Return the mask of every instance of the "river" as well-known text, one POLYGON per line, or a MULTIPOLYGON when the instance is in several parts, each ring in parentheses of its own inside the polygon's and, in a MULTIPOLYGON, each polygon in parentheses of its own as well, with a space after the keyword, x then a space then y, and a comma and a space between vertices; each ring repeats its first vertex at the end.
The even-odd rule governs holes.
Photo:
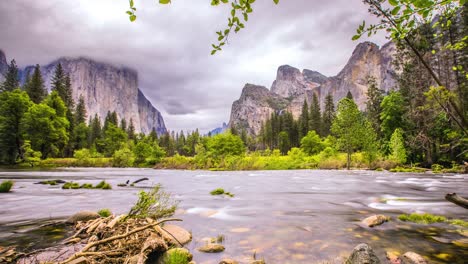
POLYGON ((267 263, 308 263, 337 262, 349 254, 357 244, 364 242, 372 246, 381 260, 385 260, 385 251, 414 251, 429 258, 434 263, 464 263, 468 258, 467 249, 453 244, 439 242, 431 237, 442 237, 449 240, 460 239, 459 227, 446 224, 418 225, 396 220, 400 213, 424 212, 468 220, 467 210, 443 200, 447 192, 455 192, 463 196, 468 197, 468 174, 420 174, 365 171, 335 171, 313 170, 218 172, 206 171, 184 171, 141 169, 88 168, 71 168, 38 171, 0 170, 0 180, 13 179, 16 183, 11 193, 0 194, 0 245, 17 245, 34 248, 52 245, 67 235, 59 229, 37 227, 52 220, 63 219, 80 210, 98 210, 105 207, 117 214, 126 213, 136 200, 138 191, 160 183, 180 202, 176 216, 185 220, 179 224, 192 232, 194 240, 186 246, 192 252, 197 263, 218 263, 221 258, 230 257, 246 263, 255 254, 258 259, 264 258, 267 263), (34 184, 39 181, 53 179, 96 184, 103 179, 112 184, 113 190, 62 190, 60 185, 54 186, 34 184), (225 252, 215 254, 200 253, 196 249, 204 244, 203 238, 219 236, 224 235, 225 252), (391 221, 375 228, 367 228, 360 225, 360 220, 377 213, 392 217, 391 221), (234 194, 234 198, 210 195, 210 191, 220 187, 234 194), (133 187, 117 187, 117 184, 135 180, 142 177, 149 177, 149 181, 142 182, 133 187))

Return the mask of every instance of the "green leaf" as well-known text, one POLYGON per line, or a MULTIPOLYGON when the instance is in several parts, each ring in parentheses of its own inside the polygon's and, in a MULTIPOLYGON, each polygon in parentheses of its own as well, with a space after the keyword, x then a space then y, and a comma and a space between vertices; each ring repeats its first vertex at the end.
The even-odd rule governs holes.
POLYGON ((395 6, 397 6, 399 4, 398 1, 399 0, 389 0, 390 5, 395 6))
POLYGON ((354 35, 352 38, 353 41, 358 40, 361 36, 357 34, 358 35, 354 35))
POLYGON ((170 2, 170 0, 159 0, 159 3, 162 4, 169 4, 170 2))
POLYGON ((391 12, 392 15, 394 16, 398 14, 400 10, 401 7, 400 6, 396 6, 391 12))
POLYGON ((131 15, 129 18, 131 22, 134 22, 136 19, 136 15, 131 15))
POLYGON ((274 3, 277 4, 279 3, 279 0, 273 0, 274 3))
POLYGON ((211 55, 214 55, 215 54, 217 50, 212 50, 211 53, 211 55))

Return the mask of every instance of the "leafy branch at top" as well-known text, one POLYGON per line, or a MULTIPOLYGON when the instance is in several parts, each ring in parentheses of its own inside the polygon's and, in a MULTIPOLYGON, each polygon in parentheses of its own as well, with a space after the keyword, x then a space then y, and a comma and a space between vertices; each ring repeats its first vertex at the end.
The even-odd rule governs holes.
MULTIPOLYGON (((256 0, 211 0, 211 6, 217 6, 221 4, 231 4, 230 16, 228 19, 228 23, 225 29, 216 32, 217 36, 217 43, 212 45, 211 55, 213 55, 218 51, 222 50, 222 46, 227 44, 229 36, 231 32, 238 33, 242 29, 246 27, 244 23, 248 21, 250 15, 253 11, 252 6, 256 0)), ((133 22, 137 19, 136 12, 136 8, 133 0, 129 0, 129 5, 130 9, 126 12, 129 16, 130 21, 133 22)), ((169 0, 159 0, 159 4, 168 4, 172 2, 169 0)), ((275 4, 279 4, 279 0, 272 0, 275 4)))

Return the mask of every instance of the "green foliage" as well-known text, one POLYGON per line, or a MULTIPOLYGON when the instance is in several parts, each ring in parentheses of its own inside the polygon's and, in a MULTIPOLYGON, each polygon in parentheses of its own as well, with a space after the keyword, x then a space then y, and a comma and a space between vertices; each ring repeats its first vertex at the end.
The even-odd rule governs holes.
POLYGON ((402 167, 396 166, 398 167, 393 168, 388 171, 393 172, 407 172, 407 173, 411 172, 418 173, 422 173, 427 171, 427 169, 415 167, 402 167))
POLYGON ((328 136, 331 132, 331 128, 333 121, 335 117, 335 109, 332 94, 328 94, 325 98, 325 105, 324 110, 322 116, 322 135, 324 136, 328 136))
POLYGON ((311 131, 315 131, 318 135, 322 133, 321 125, 322 127, 321 113, 319 101, 317 96, 315 92, 312 98, 312 102, 310 108, 310 115, 309 128, 311 131))
POLYGON ((224 134, 219 134, 207 139, 206 146, 209 156, 211 156, 215 158, 219 158, 231 155, 242 155, 245 150, 244 144, 239 136, 234 135, 230 133, 222 133, 224 134))
POLYGON ((405 164, 406 162, 406 158, 407 158, 403 135, 403 131, 399 128, 397 128, 393 133, 390 140, 389 146, 391 155, 390 154, 390 159, 394 161, 398 164, 405 164))
POLYGON ((167 264, 187 264, 190 262, 191 258, 191 256, 184 251, 178 248, 174 248, 174 249, 167 251, 167 252, 164 256, 164 263, 167 264))
POLYGON ((403 214, 399 216, 398 217, 399 220, 404 221, 412 222, 420 224, 430 224, 435 223, 446 222, 447 220, 448 219, 442 216, 434 215, 426 213, 424 214, 413 213, 409 215, 403 214))
POLYGON ((70 125, 65 116, 66 112, 65 111, 64 104, 54 91, 43 103, 32 105, 24 116, 23 125, 26 139, 31 141, 32 149, 42 152, 42 157, 43 159, 47 158, 50 154, 54 155, 58 155, 68 141, 67 127, 70 125))
POLYGON ((134 161, 134 155, 132 151, 128 148, 124 147, 116 151, 112 157, 112 166, 115 167, 130 167, 133 165, 134 161))
POLYGON ((3 181, 0 185, 0 193, 6 193, 10 192, 10 191, 14 184, 13 181, 9 180, 5 180, 7 181, 3 181))
POLYGON ((86 184, 83 184, 79 187, 82 189, 93 189, 94 188, 92 184, 88 183, 84 183, 86 184))
POLYGON ((463 227, 468 227, 468 222, 465 221, 460 219, 447 219, 446 217, 438 215, 434 215, 426 213, 423 214, 413 213, 409 215, 407 214, 403 214, 398 217, 399 220, 409 222, 413 222, 419 224, 445 223, 448 223, 452 225, 455 225, 463 227))
POLYGON ((102 181, 98 183, 94 188, 96 189, 100 189, 107 190, 112 189, 112 186, 108 183, 106 181, 102 181))
POLYGON ((25 85, 25 90, 28 94, 32 102, 36 103, 37 104, 41 102, 47 95, 47 91, 45 87, 43 77, 42 77, 39 64, 37 64, 34 69, 34 71, 32 77, 28 79, 27 83, 25 85))
POLYGON ((62 187, 62 189, 80 189, 81 185, 80 187, 79 183, 71 182, 66 182, 62 187))
POLYGON ((211 195, 223 195, 225 192, 226 191, 222 188, 218 188, 210 192, 211 195))
POLYGON ((383 98, 381 105, 381 112, 380 116, 381 124, 381 129, 384 135, 386 140, 389 140, 393 132, 398 128, 402 128, 405 126, 403 118, 405 113, 405 103, 403 98, 400 92, 391 91, 388 95, 383 98))
POLYGON ((14 90, 19 88, 19 71, 15 60, 13 59, 9 65, 6 73, 4 82, 0 85, 0 92, 10 92, 14 90))
MULTIPOLYGON (((122 144, 126 143, 128 137, 127 133, 120 128, 116 126, 113 122, 108 122, 107 125, 104 130, 104 154, 107 156, 115 156, 116 152, 120 149, 121 151, 122 144)), ((126 166, 131 166, 129 165, 123 165, 126 166)), ((124 150, 126 151, 125 147, 124 150)))
POLYGON ((144 218, 149 217, 153 219, 159 219, 169 217, 173 215, 177 207, 178 202, 172 199, 170 194, 164 191, 163 187, 159 183, 151 189, 151 190, 147 192, 143 191, 139 192, 137 201, 128 214, 128 217, 133 218, 144 218))
POLYGON ((40 161, 40 159, 42 155, 40 151, 34 151, 32 148, 29 140, 26 140, 23 145, 22 148, 23 158, 23 162, 28 164, 32 167, 36 166, 40 161))
POLYGON ((366 133, 367 132, 363 116, 362 115, 354 101, 346 97, 339 101, 337 113, 332 125, 332 132, 337 138, 337 142, 338 146, 348 154, 348 169, 350 166, 351 158, 351 154, 363 145, 363 140, 365 140, 367 136, 366 133))
POLYGON ((100 216, 105 218, 111 216, 112 214, 112 213, 109 209, 105 208, 104 209, 100 209, 98 212, 98 213, 100 216))
POLYGON ((309 155, 313 155, 318 153, 322 151, 325 147, 325 145, 322 141, 319 135, 314 131, 309 131, 306 136, 301 139, 301 149, 306 153, 309 155))
POLYGON ((13 164, 20 158, 21 160, 21 146, 24 139, 24 130, 21 124, 25 115, 32 103, 27 94, 27 93, 15 88, 15 90, 11 92, 1 92, 0 95, 0 163, 13 164))

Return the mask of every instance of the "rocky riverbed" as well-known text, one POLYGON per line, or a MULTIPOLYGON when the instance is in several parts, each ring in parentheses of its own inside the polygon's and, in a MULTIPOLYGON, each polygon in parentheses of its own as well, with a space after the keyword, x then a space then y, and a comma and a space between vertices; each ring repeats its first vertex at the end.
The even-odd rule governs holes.
POLYGON ((444 194, 454 191, 467 198, 467 176, 452 174, 422 174, 357 171, 280 171, 240 172, 164 171, 140 169, 67 169, 48 171, 0 171, 0 179, 13 179, 16 183, 11 193, 0 196, 3 205, 0 211, 0 246, 5 247, 12 245, 32 249, 54 246, 73 234, 73 230, 65 228, 51 228, 47 223, 63 219, 80 210, 96 210, 108 208, 117 215, 127 212, 136 199, 138 190, 146 190, 160 182, 181 203, 174 217, 183 219, 179 226, 191 232, 193 238, 186 246, 197 263, 218 263, 223 259, 232 259, 242 263, 251 263, 253 256, 268 263, 341 263, 349 257, 356 246, 362 243, 368 244, 383 264, 392 255, 402 256, 407 252, 415 252, 431 263, 463 263, 468 256, 463 239, 467 235, 466 228, 444 223, 437 223, 427 225, 401 221, 397 217, 403 213, 422 212, 443 215, 450 219, 457 218, 467 221, 466 210, 444 200, 444 194), (64 190, 57 186, 33 184, 39 181, 53 179, 96 184, 104 180, 112 185, 112 190, 83 189, 64 190), (221 244, 226 250, 218 253, 205 253, 198 251, 208 239, 223 237, 221 244), (367 226, 361 222, 372 215, 383 215, 391 220, 373 227, 367 226), (220 187, 234 194, 234 198, 223 196, 211 196, 210 191, 220 187), (142 177, 150 179, 131 187, 117 187, 119 183, 131 182, 142 177))

